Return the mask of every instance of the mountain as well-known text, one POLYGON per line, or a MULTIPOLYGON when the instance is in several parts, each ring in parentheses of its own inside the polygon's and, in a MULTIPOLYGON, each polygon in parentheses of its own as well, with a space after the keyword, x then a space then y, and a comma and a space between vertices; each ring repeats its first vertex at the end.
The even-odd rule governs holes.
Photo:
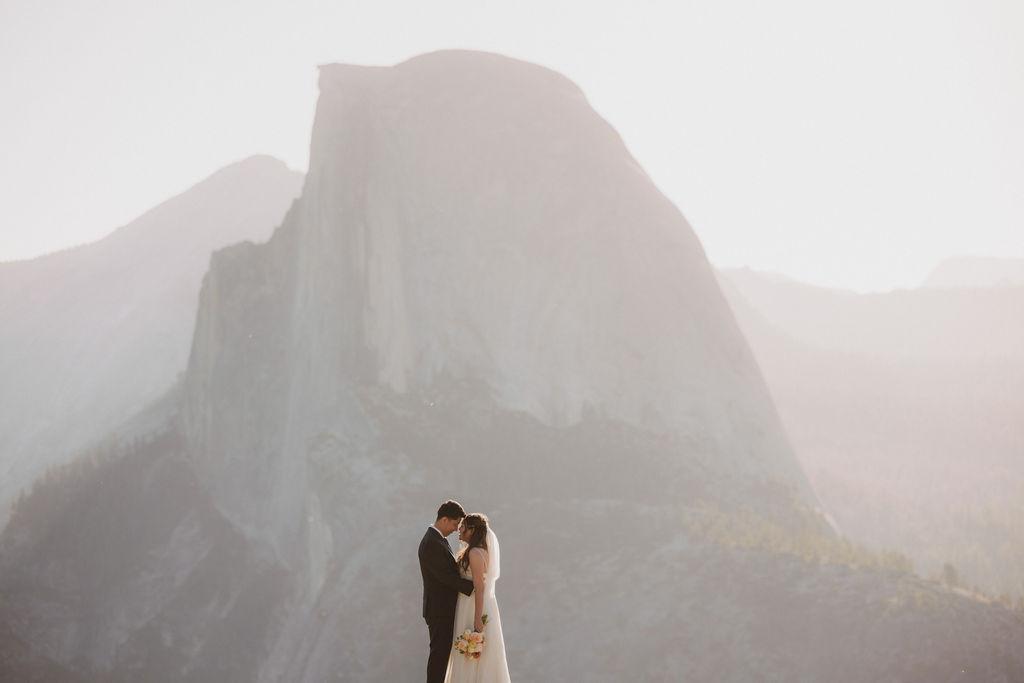
POLYGON ((904 290, 883 294, 862 295, 810 286, 747 270, 730 270, 720 273, 721 284, 766 377, 787 432, 822 501, 847 535, 875 547, 898 548, 908 553, 919 569, 932 574, 950 562, 970 581, 995 594, 1024 595, 1024 506, 1024 460, 1024 425, 1018 417, 1024 412, 1024 326, 1017 312, 1024 309, 1024 287, 904 290))
POLYGON ((1024 259, 991 258, 979 257, 961 257, 946 260, 939 264, 928 276, 921 286, 927 288, 951 288, 986 287, 1024 285, 1024 259))
POLYGON ((443 53, 388 69, 324 67, 304 197, 266 247, 245 246, 217 253, 205 283, 185 388, 183 427, 222 508, 242 527, 280 525, 279 539, 292 539, 304 514, 294 504, 306 477, 304 460, 280 455, 307 451, 311 437, 355 444, 372 437, 354 387, 365 385, 438 403, 448 400, 441 387, 472 381, 499 410, 524 413, 545 426, 570 428, 591 415, 679 439, 688 456, 682 459, 669 447, 660 466, 672 479, 685 478, 692 467, 744 473, 743 481, 777 481, 793 486, 808 502, 813 498, 778 424, 763 382, 693 231, 630 157, 618 135, 592 111, 579 89, 554 72, 493 57, 443 53), (273 474, 274 487, 239 488, 232 461, 243 457, 257 473, 273 474), (234 407, 242 395, 255 401, 241 412, 234 407), (223 483, 225 496, 248 495, 229 505, 219 494, 223 483))
POLYGON ((0 263, 0 350, 0 373, 4 378, 0 402, 0 521, 6 520, 11 501, 50 465, 69 461, 90 444, 104 439, 139 408, 158 399, 185 368, 195 320, 199 287, 213 250, 244 240, 265 241, 299 193, 303 176, 271 157, 255 156, 230 166, 96 242, 26 261, 0 263))
POLYGON ((976 288, 897 290, 886 293, 864 294, 809 285, 746 269, 727 270, 727 277, 749 303, 768 320, 796 338, 816 347, 847 353, 862 353, 896 361, 973 362, 979 360, 1014 363, 1024 359, 1024 319, 1019 314, 1022 287, 998 287, 993 291, 980 291, 976 288))
POLYGON ((19 503, 0 542, 0 664, 17 677, 84 681, 403 681, 421 677, 427 647, 414 549, 439 502, 451 495, 488 514, 502 542, 501 602, 510 666, 516 680, 960 680, 963 671, 993 681, 1024 674, 1024 620, 1015 612, 913 575, 900 556, 865 553, 832 534, 785 437, 762 377, 693 232, 572 83, 549 70, 496 55, 458 51, 429 54, 389 68, 324 66, 303 194, 266 244, 238 244, 216 252, 204 278, 188 368, 171 401, 176 415, 152 434, 55 474, 19 503))

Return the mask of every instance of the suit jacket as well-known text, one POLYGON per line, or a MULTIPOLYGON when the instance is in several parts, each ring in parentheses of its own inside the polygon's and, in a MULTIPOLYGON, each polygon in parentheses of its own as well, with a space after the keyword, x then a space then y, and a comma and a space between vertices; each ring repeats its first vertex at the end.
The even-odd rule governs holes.
POLYGON ((435 617, 454 617, 457 598, 459 591, 469 596, 473 590, 473 582, 460 576, 456 562, 450 546, 445 538, 433 528, 428 528, 419 546, 418 554, 424 588, 423 595, 423 618, 428 619, 435 617))

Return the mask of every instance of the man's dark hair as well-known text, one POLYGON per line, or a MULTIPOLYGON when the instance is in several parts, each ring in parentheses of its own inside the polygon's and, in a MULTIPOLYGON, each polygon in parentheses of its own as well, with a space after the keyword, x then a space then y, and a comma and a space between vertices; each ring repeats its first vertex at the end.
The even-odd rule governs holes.
POLYGON ((442 517, 446 517, 450 519, 459 519, 464 518, 466 514, 462 506, 457 502, 453 500, 447 500, 439 507, 436 519, 441 519, 442 517))

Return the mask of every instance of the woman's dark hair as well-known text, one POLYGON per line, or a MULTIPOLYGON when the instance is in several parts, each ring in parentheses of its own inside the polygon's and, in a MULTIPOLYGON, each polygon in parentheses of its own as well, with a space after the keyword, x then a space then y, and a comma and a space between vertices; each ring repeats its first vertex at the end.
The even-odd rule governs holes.
POLYGON ((463 522, 463 526, 469 531, 469 536, 466 547, 461 550, 457 558, 459 566, 464 570, 469 567, 469 551, 477 546, 487 551, 487 542, 488 518, 483 513, 473 513, 466 516, 463 522))
POLYGON ((447 500, 439 506, 436 519, 440 519, 444 517, 451 519, 459 519, 464 518, 466 514, 462 506, 457 502, 453 500, 447 500))

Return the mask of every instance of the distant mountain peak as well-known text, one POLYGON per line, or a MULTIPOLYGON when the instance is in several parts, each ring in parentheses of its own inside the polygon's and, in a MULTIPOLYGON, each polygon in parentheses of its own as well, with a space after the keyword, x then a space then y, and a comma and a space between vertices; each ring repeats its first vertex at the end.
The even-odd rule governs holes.
POLYGON ((242 240, 262 241, 268 238, 300 191, 303 175, 286 167, 279 159, 257 154, 224 167, 95 242, 22 261, 0 264, 0 370, 8 390, 0 395, 0 468, 6 473, 0 486, 0 522, 6 517, 10 501, 49 465, 76 457, 81 449, 106 435, 139 408, 162 394, 186 364, 201 280, 213 251, 242 240))
POLYGON ((973 256, 947 258, 932 270, 922 284, 922 288, 959 288, 1013 286, 1024 285, 1024 258, 1008 258, 973 256))

